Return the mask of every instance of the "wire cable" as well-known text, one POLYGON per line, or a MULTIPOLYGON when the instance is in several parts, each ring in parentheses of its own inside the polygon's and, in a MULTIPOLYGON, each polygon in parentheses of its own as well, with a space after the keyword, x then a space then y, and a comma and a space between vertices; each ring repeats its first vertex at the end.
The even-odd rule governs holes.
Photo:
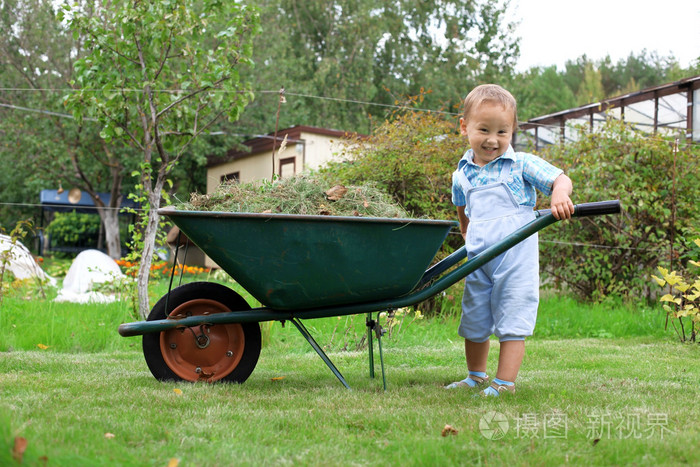
MULTIPOLYGON (((291 92, 287 90, 284 95, 303 98, 377 107, 443 114, 454 117, 461 114, 447 111, 413 107, 402 105, 378 103, 366 101, 291 92)), ((0 92, 4 91, 11 92, 76 92, 80 91, 97 92, 103 92, 99 89, 45 88, 0 88, 0 92)), ((16 110, 37 113, 64 118, 75 118, 71 115, 42 109, 36 109, 10 104, 0 103, 0 107, 16 110)), ((555 134, 551 136, 558 139, 557 135, 561 132, 561 124, 546 124, 528 121, 522 123, 531 126, 545 129, 555 134)), ((686 122, 683 120, 674 122, 657 124, 657 127, 667 127, 680 133, 686 133, 687 129, 681 126, 674 127, 670 125, 686 122)), ((588 125, 588 121, 584 121, 580 118, 566 120, 569 130, 578 125, 572 121, 580 120, 580 125, 588 125)), ((279 94, 280 90, 260 90, 251 92, 255 94, 279 94)), ((650 140, 660 140, 659 133, 640 137, 650 140)), ((213 132, 209 135, 251 136, 249 135, 231 134, 223 132, 213 132)), ((210 90, 209 92, 246 93, 250 91, 210 90)), ((159 89, 155 92, 170 93, 186 92, 182 90, 173 90, 159 89)), ((534 137, 534 128, 519 131, 523 133, 534 137)), ((123 88, 118 91, 126 92, 139 92, 143 90, 123 88)), ((670 108, 667 100, 662 100, 662 104, 672 111, 679 112, 675 109, 670 108)), ((641 126, 651 126, 643 123, 628 122, 632 125, 641 126)), ((690 141, 686 143, 695 146, 700 144, 700 141, 690 141)), ((97 122, 97 119, 90 117, 84 117, 84 120, 97 122)), ((567 136, 565 131, 565 138, 569 141, 576 141, 571 136, 567 136)), ((545 140, 540 136, 545 144, 555 144, 545 140)), ((635 109, 630 106, 630 110, 642 113, 635 109)), ((601 118, 596 121, 603 122, 605 118, 601 118)))

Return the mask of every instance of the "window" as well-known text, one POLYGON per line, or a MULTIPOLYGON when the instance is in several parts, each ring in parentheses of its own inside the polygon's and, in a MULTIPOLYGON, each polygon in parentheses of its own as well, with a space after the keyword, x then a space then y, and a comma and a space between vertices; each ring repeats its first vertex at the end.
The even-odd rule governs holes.
POLYGON ((296 159, 297 158, 293 157, 286 158, 280 159, 279 164, 279 174, 280 178, 284 178, 289 176, 293 176, 296 172, 295 163, 296 159))
POLYGON ((240 182, 240 172, 234 172, 220 176, 220 181, 221 183, 230 182, 228 181, 237 183, 240 182))

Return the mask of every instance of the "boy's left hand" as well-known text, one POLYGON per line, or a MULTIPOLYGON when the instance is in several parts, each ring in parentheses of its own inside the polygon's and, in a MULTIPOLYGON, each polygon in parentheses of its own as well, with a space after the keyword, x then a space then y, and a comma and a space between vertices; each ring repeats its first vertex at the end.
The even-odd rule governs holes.
POLYGON ((555 218, 561 220, 565 219, 569 219, 573 216, 574 212, 574 206, 571 200, 568 195, 562 196, 560 200, 559 197, 555 197, 553 192, 551 202, 551 211, 555 218))
POLYGON ((573 188, 572 183, 568 176, 561 174, 555 181, 553 185, 551 197, 551 204, 550 208, 553 215, 557 220, 569 219, 574 215, 574 205, 570 198, 573 188))

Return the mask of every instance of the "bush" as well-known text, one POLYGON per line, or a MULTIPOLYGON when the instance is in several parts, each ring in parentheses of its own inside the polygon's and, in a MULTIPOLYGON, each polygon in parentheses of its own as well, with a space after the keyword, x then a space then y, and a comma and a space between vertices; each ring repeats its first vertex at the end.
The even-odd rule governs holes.
POLYGON ((688 264, 695 267, 694 273, 689 271, 685 278, 674 271, 669 272, 666 268, 660 267, 658 269, 662 276, 661 278, 652 275, 652 277, 660 287, 668 286, 668 293, 659 299, 664 303, 663 307, 667 314, 667 318, 671 319, 671 323, 681 342, 696 342, 700 327, 700 238, 696 238, 693 243, 695 247, 692 253, 698 261, 688 259, 688 264))
POLYGON ((47 226, 46 231, 50 235, 52 246, 57 247, 73 247, 80 248, 91 247, 93 248, 97 246, 100 227, 100 217, 93 214, 82 214, 74 212, 69 212, 65 213, 56 213, 53 221, 47 226))
POLYGON ((543 280, 556 286, 568 288, 581 298, 599 301, 610 295, 653 300, 658 291, 648 279, 659 265, 672 263, 680 266, 682 260, 676 252, 687 250, 692 239, 696 237, 700 219, 697 202, 700 197, 700 182, 698 178, 698 147, 684 146, 675 152, 673 139, 636 131, 621 121, 609 119, 605 124, 591 132, 583 129, 579 140, 565 145, 554 145, 545 149, 543 157, 564 169, 574 183, 574 204, 609 199, 621 199, 623 212, 619 215, 578 219, 543 231, 540 237, 543 280))
MULTIPOLYGON (((347 143, 339 161, 330 164, 320 172, 330 184, 339 183, 347 185, 373 183, 388 194, 414 217, 423 218, 456 220, 456 210, 451 201, 451 176, 465 150, 466 140, 457 133, 454 123, 445 120, 441 113, 409 112, 384 123, 370 137, 353 139, 347 143)), ((463 244, 461 237, 452 240, 452 249, 463 244)))
MULTIPOLYGON (((456 210, 451 201, 451 184, 452 174, 465 151, 466 140, 457 133, 454 123, 446 120, 440 113, 408 112, 382 124, 369 138, 357 138, 347 143, 342 154, 342 161, 329 164, 320 174, 331 184, 340 183, 347 185, 373 184, 388 194, 414 217, 423 218, 457 220, 456 210)), ((416 306, 428 316, 442 312, 445 293, 425 301, 416 306)), ((442 258, 464 244, 462 237, 457 233, 449 236, 437 258, 442 258)))

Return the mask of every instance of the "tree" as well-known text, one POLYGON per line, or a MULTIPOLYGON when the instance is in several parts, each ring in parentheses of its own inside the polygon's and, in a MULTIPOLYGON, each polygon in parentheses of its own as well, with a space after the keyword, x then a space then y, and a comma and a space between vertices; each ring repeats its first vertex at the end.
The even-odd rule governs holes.
POLYGON ((631 54, 626 58, 613 63, 609 56, 593 62, 585 55, 566 62, 564 70, 560 71, 554 66, 543 68, 535 67, 511 77, 508 86, 518 100, 519 118, 523 120, 595 102, 600 100, 633 92, 646 88, 663 84, 697 74, 697 66, 683 70, 673 56, 660 58, 657 54, 644 51, 638 54, 631 54))
POLYGON ((532 68, 512 81, 509 88, 518 101, 518 118, 523 121, 527 119, 552 113, 576 106, 576 98, 572 90, 568 88, 562 75, 558 73, 555 66, 544 68, 532 68))
POLYGON ((579 105, 584 105, 589 103, 596 102, 606 97, 604 93, 602 82, 602 77, 600 71, 590 62, 586 64, 586 65, 583 71, 583 79, 579 86, 577 93, 577 100, 579 105))
MULTIPOLYGON (((421 94, 421 88, 426 90, 424 105, 428 108, 454 110, 472 86, 481 82, 500 79, 511 73, 518 53, 518 39, 512 34, 514 25, 502 20, 509 1, 497 0, 441 0, 433 2, 406 0, 379 3, 369 0, 260 0, 265 32, 256 39, 255 61, 258 65, 251 74, 259 90, 276 91, 283 85, 290 94, 280 116, 280 127, 304 124, 368 133, 390 115, 393 105, 406 103, 404 96, 421 94)), ((246 112, 242 124, 250 127, 268 129, 274 127, 278 99, 275 92, 259 96, 246 112)))
POLYGON ((0 101, 6 104, 0 124, 4 143, 0 148, 0 156, 12 170, 2 172, 4 198, 20 202, 35 201, 40 188, 61 184, 67 187, 77 187, 90 195, 103 222, 107 252, 116 259, 121 255, 121 247, 118 218, 124 172, 130 167, 124 165, 124 154, 127 150, 123 146, 107 144, 99 138, 99 126, 90 121, 77 122, 65 115, 62 96, 73 77, 73 63, 83 52, 83 42, 80 36, 73 38, 57 18, 54 4, 40 0, 8 0, 1 5, 0 22, 8 33, 0 36, 0 73, 7 88, 0 93, 0 101), (109 203, 99 197, 98 192, 111 192, 109 203))
POLYGON ((169 175, 198 136, 206 132, 226 114, 231 121, 237 119, 252 95, 240 79, 240 68, 251 63, 252 38, 259 28, 259 18, 256 8, 225 1, 189 2, 185 0, 165 0, 158 2, 135 0, 116 0, 104 4, 97 2, 92 16, 90 8, 64 6, 63 16, 77 34, 86 37, 88 53, 75 63, 77 92, 67 98, 67 102, 76 118, 94 117, 102 124, 101 136, 107 143, 116 140, 126 141, 140 154, 140 182, 147 206, 147 221, 142 235, 143 245, 137 278, 140 315, 145 317, 150 310, 147 286, 159 222, 158 210, 169 175))
POLYGON ((669 76, 678 65, 677 61, 672 57, 661 57, 655 52, 650 53, 645 50, 636 55, 631 53, 626 59, 622 59, 613 65, 608 56, 597 65, 601 73, 604 91, 608 97, 638 91, 645 88, 661 84, 674 79, 669 76))

